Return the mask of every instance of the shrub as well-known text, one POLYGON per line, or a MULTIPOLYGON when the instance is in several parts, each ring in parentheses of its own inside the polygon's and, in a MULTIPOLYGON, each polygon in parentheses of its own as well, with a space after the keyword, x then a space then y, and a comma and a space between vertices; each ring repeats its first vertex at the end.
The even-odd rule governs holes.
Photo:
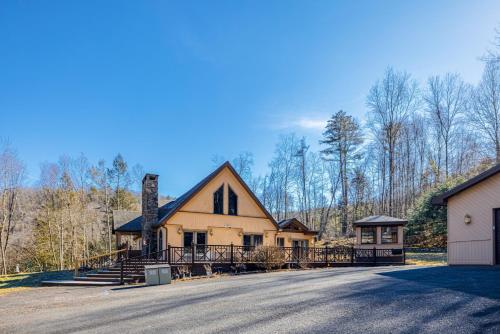
POLYGON ((256 263, 256 265, 268 271, 275 269, 278 269, 284 266, 286 262, 285 254, 283 250, 279 247, 265 246, 259 246, 255 248, 253 256, 256 263))

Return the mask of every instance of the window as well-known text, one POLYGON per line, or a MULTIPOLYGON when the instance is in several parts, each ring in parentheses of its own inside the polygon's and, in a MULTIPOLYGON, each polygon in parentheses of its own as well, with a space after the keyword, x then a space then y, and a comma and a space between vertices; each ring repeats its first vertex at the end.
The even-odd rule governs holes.
POLYGON ((376 244, 376 227, 361 227, 361 243, 364 244, 376 244))
POLYGON ((394 226, 388 226, 386 227, 381 227, 381 242, 384 243, 398 243, 398 228, 394 226))
POLYGON ((224 204, 223 206, 224 189, 224 185, 222 185, 213 195, 213 200, 214 214, 223 214, 223 210, 224 204))
POLYGON ((276 240, 276 245, 279 247, 284 247, 285 243, 285 239, 282 237, 278 237, 276 240))
POLYGON ((262 245, 263 241, 263 236, 261 235, 255 235, 247 234, 243 236, 243 245, 246 246, 257 246, 262 245))
POLYGON ((307 248, 308 246, 308 240, 293 240, 292 243, 293 247, 298 248, 307 248))
POLYGON ((206 243, 206 232, 193 232, 185 231, 184 234, 184 247, 190 247, 193 243, 197 245, 205 245, 206 243))
POLYGON ((228 210, 228 214, 231 215, 237 215, 237 209, 238 197, 229 186, 228 189, 228 203, 229 205, 228 210))

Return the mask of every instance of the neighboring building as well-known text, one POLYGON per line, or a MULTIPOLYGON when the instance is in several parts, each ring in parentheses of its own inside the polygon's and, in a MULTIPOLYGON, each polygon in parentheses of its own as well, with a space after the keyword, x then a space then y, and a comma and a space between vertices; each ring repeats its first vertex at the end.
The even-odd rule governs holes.
POLYGON ((373 249, 374 247, 378 249, 396 249, 400 250, 404 248, 403 237, 403 227, 407 222, 406 220, 382 215, 373 215, 354 222, 354 225, 356 237, 356 249, 373 249))
POLYGON ((447 206, 448 256, 448 264, 453 265, 469 264, 480 265, 487 265, 500 264, 500 164, 488 170, 433 199, 433 204, 447 206))
POLYGON ((142 214, 137 212, 117 211, 113 213, 114 230, 119 248, 125 245, 137 250, 148 244, 147 239, 151 234, 151 251, 166 249, 167 244, 177 247, 195 244, 222 245, 252 246, 257 245, 284 246, 284 247, 313 245, 316 233, 295 219, 288 220, 277 223, 233 168, 230 163, 226 162, 187 192, 173 201, 158 208, 158 175, 145 174, 142 187, 142 214))

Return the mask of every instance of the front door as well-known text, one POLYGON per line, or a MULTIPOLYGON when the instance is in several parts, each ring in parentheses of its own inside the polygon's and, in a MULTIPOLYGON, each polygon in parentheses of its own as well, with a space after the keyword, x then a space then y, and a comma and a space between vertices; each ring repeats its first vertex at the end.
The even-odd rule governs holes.
POLYGON ((495 209, 495 223, 494 227, 495 245, 495 262, 497 265, 500 264, 500 209, 495 209))

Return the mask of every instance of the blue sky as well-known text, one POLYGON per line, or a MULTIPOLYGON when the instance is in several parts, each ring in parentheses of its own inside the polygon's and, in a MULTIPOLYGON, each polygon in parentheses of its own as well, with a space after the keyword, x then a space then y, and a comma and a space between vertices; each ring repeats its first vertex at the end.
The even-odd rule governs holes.
POLYGON ((500 1, 162 1, 1 1, 0 9, 0 138, 8 138, 28 167, 30 183, 38 179, 40 162, 56 161, 61 154, 76 156, 83 151, 94 164, 100 157, 110 161, 119 151, 130 164, 141 163, 147 171, 160 173, 160 192, 179 196, 213 168, 212 158, 215 154, 230 158, 242 151, 252 151, 255 157, 255 175, 264 173, 280 134, 292 132, 305 136, 316 147, 325 119, 340 108, 363 120, 366 114, 365 97, 370 87, 389 65, 409 72, 422 82, 430 75, 458 71, 467 82, 476 83, 481 74, 482 65, 478 58, 491 46, 495 28, 500 24, 500 1))

